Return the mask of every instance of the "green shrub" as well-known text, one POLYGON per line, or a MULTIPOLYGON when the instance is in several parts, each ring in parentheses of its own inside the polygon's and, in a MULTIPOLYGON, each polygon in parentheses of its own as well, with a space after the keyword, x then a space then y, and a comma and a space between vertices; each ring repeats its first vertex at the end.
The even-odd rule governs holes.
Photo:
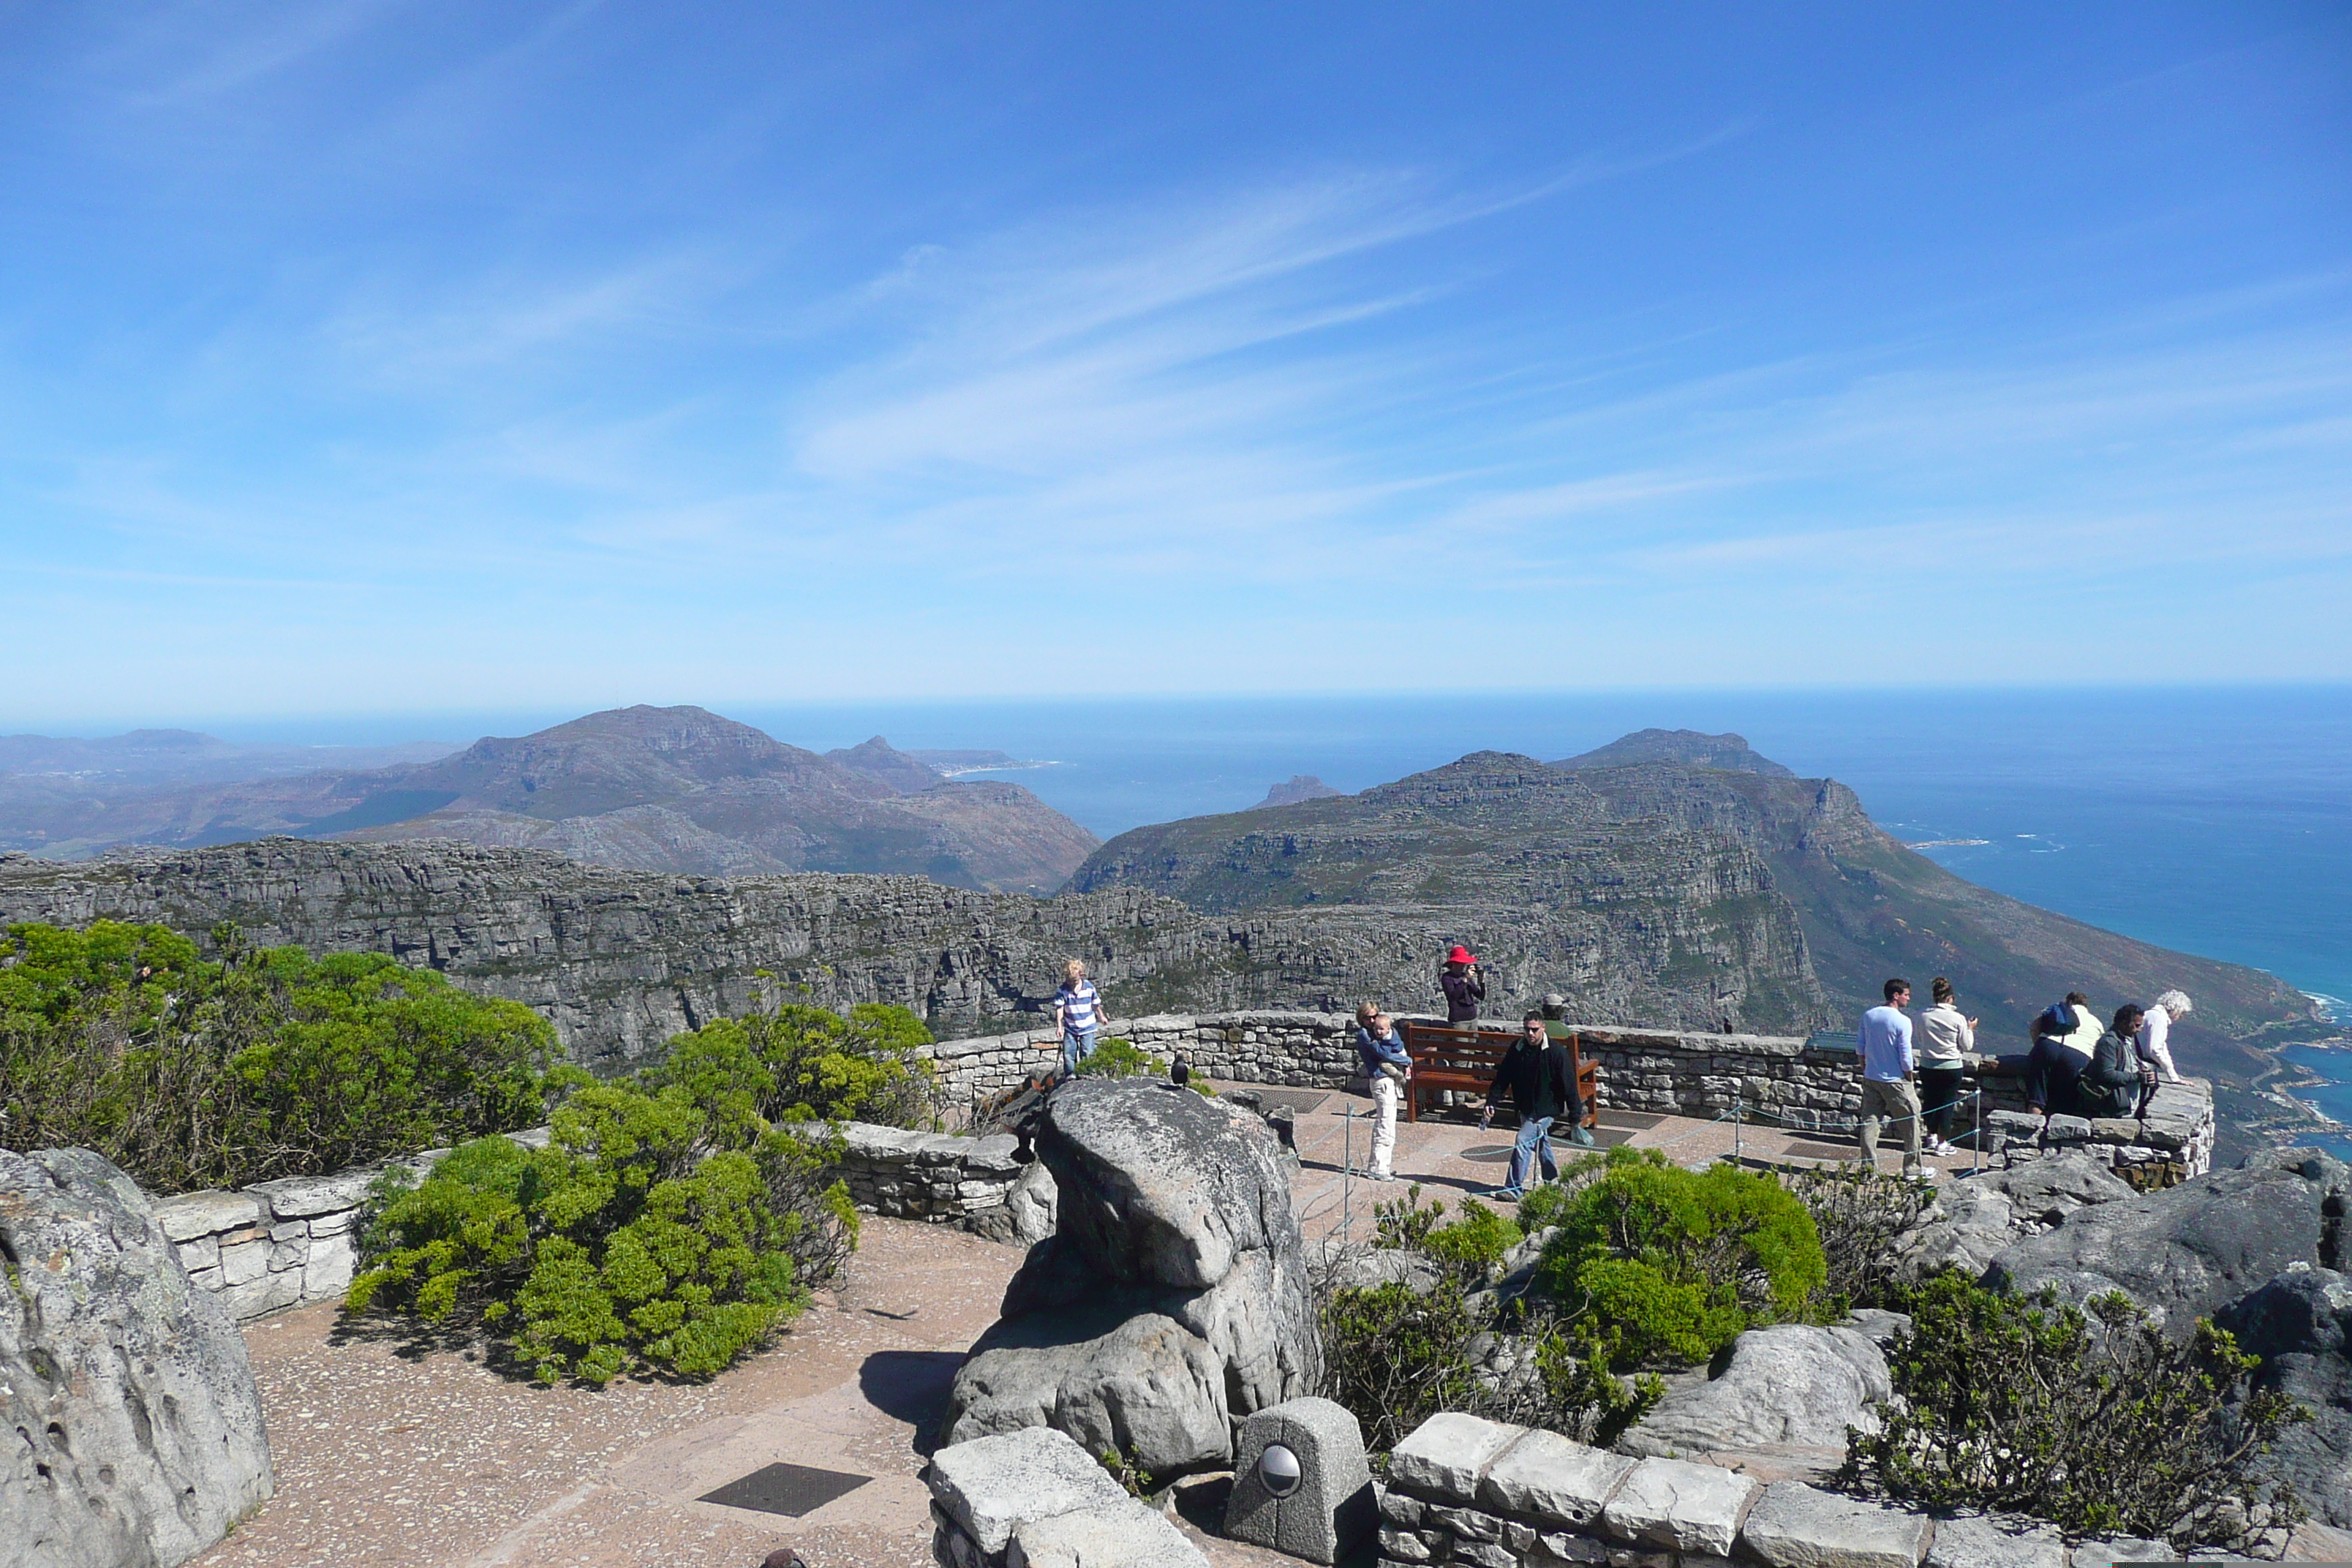
POLYGON ((777 1125, 811 1121, 858 1121, 901 1127, 929 1127, 936 1121, 932 1073, 914 1051, 932 1041, 929 1029, 907 1008, 862 1003, 846 1017, 821 1008, 792 1004, 740 1019, 719 1020, 670 1040, 663 1061, 637 1075, 646 1089, 679 1086, 721 1118, 740 1124, 749 1118, 777 1125))
POLYGON ((1165 1072, 1167 1065, 1122 1037, 1102 1037, 1078 1066, 1081 1075, 1117 1079, 1142 1076, 1158 1076, 1165 1072))
POLYGON ((544 1383, 570 1377, 598 1386, 633 1370, 699 1378, 721 1370, 793 1313, 856 1238, 856 1215, 838 1181, 818 1190, 814 1178, 831 1153, 810 1126, 779 1130, 741 1110, 737 1088, 705 1070, 697 1091, 675 1081, 652 1093, 622 1084, 583 1088, 556 1111, 549 1147, 530 1152, 498 1137, 457 1148, 419 1185, 388 1177, 361 1245, 366 1269, 352 1281, 346 1311, 397 1310, 425 1323, 482 1331, 544 1383))
POLYGON ((2090 1317, 2046 1294, 2029 1300, 1980 1288, 1953 1271, 1927 1281, 1909 1300, 1915 1324, 1888 1355, 1893 1391, 1880 1434, 1852 1432, 1840 1486, 1933 1510, 1976 1509, 2021 1512, 2056 1523, 2074 1537, 2127 1535, 2167 1540, 2179 1552, 2203 1545, 2243 1548, 2304 1517, 2294 1493, 2262 1472, 2261 1458, 2280 1429, 2311 1414, 2277 1391, 2240 1394, 2255 1360, 2240 1352, 2231 1336, 2201 1320, 2188 1341, 2175 1343, 2120 1294, 2091 1303, 2090 1317))
POLYGON ((1484 1205, 1465 1200, 1453 1222, 1429 1231, 1422 1244, 1423 1252, 1465 1281, 1480 1280, 1524 1237, 1518 1224, 1484 1205))
POLYGON ((1499 1336, 1492 1310, 1465 1298, 1459 1281, 1450 1276, 1424 1293, 1402 1283, 1329 1291, 1318 1306, 1325 1369, 1324 1394, 1357 1415, 1370 1450, 1385 1452, 1438 1410, 1463 1411, 1519 1425, 1540 1426, 1577 1440, 1606 1447, 1651 1407, 1664 1392, 1654 1376, 1626 1384, 1560 1325, 1547 1324, 1532 1334, 1499 1336), (1510 1348, 1515 1365, 1482 1364, 1473 1352, 1497 1345, 1510 1348))
POLYGON ((1900 1309, 1906 1292, 1898 1273, 1897 1238, 1916 1226, 1934 1194, 1926 1184, 1873 1172, 1856 1164, 1836 1167, 1815 1167, 1787 1173, 1784 1183, 1812 1216, 1827 1268, 1823 1292, 1832 1305, 1900 1309))
POLYGON ((1375 1245, 1381 1248, 1421 1251, 1446 1211, 1444 1203, 1422 1203, 1423 1189, 1418 1183, 1410 1184, 1402 1197, 1374 1205, 1375 1245))
POLYGON ((1601 1174, 1562 1204, 1538 1268, 1538 1285, 1612 1368, 1702 1362, 1751 1324, 1822 1315, 1832 1305, 1820 1298, 1827 1270, 1812 1219, 1802 1204, 1770 1177, 1722 1163, 1698 1173, 1672 1166, 1659 1152, 1622 1147, 1608 1152, 1601 1174))
POLYGON ((100 921, 79 931, 36 923, 12 924, 0 946, 0 1142, 16 1149, 79 1144, 105 1154, 152 1192, 170 1193, 330 1171, 542 1121, 550 1096, 578 1075, 550 1068, 556 1048, 552 1027, 521 1004, 477 997, 380 954, 342 954, 315 960, 296 947, 256 951, 232 925, 214 931, 221 962, 204 961, 193 942, 163 927, 100 921))

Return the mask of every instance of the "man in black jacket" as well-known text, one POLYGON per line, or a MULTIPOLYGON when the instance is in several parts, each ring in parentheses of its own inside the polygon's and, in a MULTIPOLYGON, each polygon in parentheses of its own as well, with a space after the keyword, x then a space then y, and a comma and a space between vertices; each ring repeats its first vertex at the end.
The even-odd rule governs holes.
POLYGON ((1525 1016, 1523 1033, 1498 1065, 1479 1124, 1482 1131, 1490 1125, 1498 1099, 1507 1091, 1520 1118, 1518 1134, 1512 1152, 1507 1184, 1486 1195, 1517 1203, 1535 1163, 1539 1160, 1544 1180, 1556 1180, 1559 1172, 1549 1141, 1551 1126, 1564 1113, 1570 1127, 1580 1129, 1583 1110, 1565 1045, 1549 1037, 1542 1012, 1530 1012, 1525 1016))

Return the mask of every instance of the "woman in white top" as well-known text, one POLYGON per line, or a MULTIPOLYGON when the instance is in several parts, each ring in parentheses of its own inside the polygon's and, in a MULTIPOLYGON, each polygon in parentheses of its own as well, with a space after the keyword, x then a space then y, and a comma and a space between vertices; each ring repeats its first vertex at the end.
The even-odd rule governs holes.
POLYGON ((1947 977, 1937 976, 1931 984, 1934 1005, 1920 1019, 1917 1068, 1925 1131, 1930 1139, 1927 1152, 1940 1156, 1953 1152, 1948 1139, 1957 1103, 1965 1055, 1974 1051, 1974 1021, 1964 1016, 1957 1005, 1954 990, 1947 977))
POLYGON ((2168 1028, 2192 1011, 2192 1001, 2179 989, 2168 990, 2147 1009, 2135 1041, 2141 1059, 2158 1069, 2163 1081, 2173 1084, 2185 1081, 2178 1070, 2168 1046, 2168 1028))

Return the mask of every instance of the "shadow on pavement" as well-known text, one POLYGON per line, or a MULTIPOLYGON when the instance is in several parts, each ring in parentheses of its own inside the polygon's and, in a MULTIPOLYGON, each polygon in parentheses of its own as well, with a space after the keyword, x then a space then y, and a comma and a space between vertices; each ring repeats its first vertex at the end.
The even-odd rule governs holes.
POLYGON ((860 1391, 870 1405, 895 1419, 914 1426, 914 1450, 926 1458, 938 1447, 938 1427, 956 1373, 966 1359, 964 1352, 930 1351, 881 1351, 867 1357, 859 1367, 860 1391))

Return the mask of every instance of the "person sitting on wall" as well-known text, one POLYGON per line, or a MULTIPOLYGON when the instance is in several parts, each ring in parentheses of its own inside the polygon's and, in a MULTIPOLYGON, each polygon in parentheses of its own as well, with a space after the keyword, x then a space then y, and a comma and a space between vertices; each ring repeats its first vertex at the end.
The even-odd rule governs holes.
POLYGON ((1465 946, 1457 943, 1452 947, 1441 972, 1441 986, 1446 999, 1448 1026, 1460 1027, 1474 1024, 1487 993, 1477 960, 1465 946))
POLYGON ((1412 1063, 1391 1018, 1369 1001, 1360 1004, 1355 1042, 1375 1108, 1369 1170, 1370 1180, 1391 1182, 1396 1119, 1401 1090, 1411 1078, 1412 1063))
POLYGON ((2082 1073, 2077 1088, 2087 1114, 2095 1118, 2131 1119, 2158 1081, 2157 1068, 2140 1062, 2136 1037, 2145 1017, 2143 1009, 2128 1004, 2116 1011, 2110 1027, 2096 1040, 2091 1063, 2082 1073))
POLYGON ((2025 1076, 2025 1091, 2029 1111, 2035 1115, 2080 1114, 2077 1081, 2090 1061, 2101 1029, 2085 994, 2075 990, 2035 1017, 2029 1030, 2033 1044, 2025 1076))
POLYGON ((1549 1039, 1542 1013, 1531 1010, 1523 1019, 1523 1030, 1497 1067, 1478 1126, 1482 1131, 1490 1126, 1498 1100, 1507 1092, 1519 1116, 1518 1132, 1512 1151, 1506 1184, 1485 1195, 1505 1201, 1518 1202, 1534 1166, 1539 1160, 1544 1181, 1558 1180, 1559 1169, 1549 1142, 1550 1128, 1564 1111, 1573 1126, 1581 1122, 1582 1108, 1565 1047, 1549 1039))

